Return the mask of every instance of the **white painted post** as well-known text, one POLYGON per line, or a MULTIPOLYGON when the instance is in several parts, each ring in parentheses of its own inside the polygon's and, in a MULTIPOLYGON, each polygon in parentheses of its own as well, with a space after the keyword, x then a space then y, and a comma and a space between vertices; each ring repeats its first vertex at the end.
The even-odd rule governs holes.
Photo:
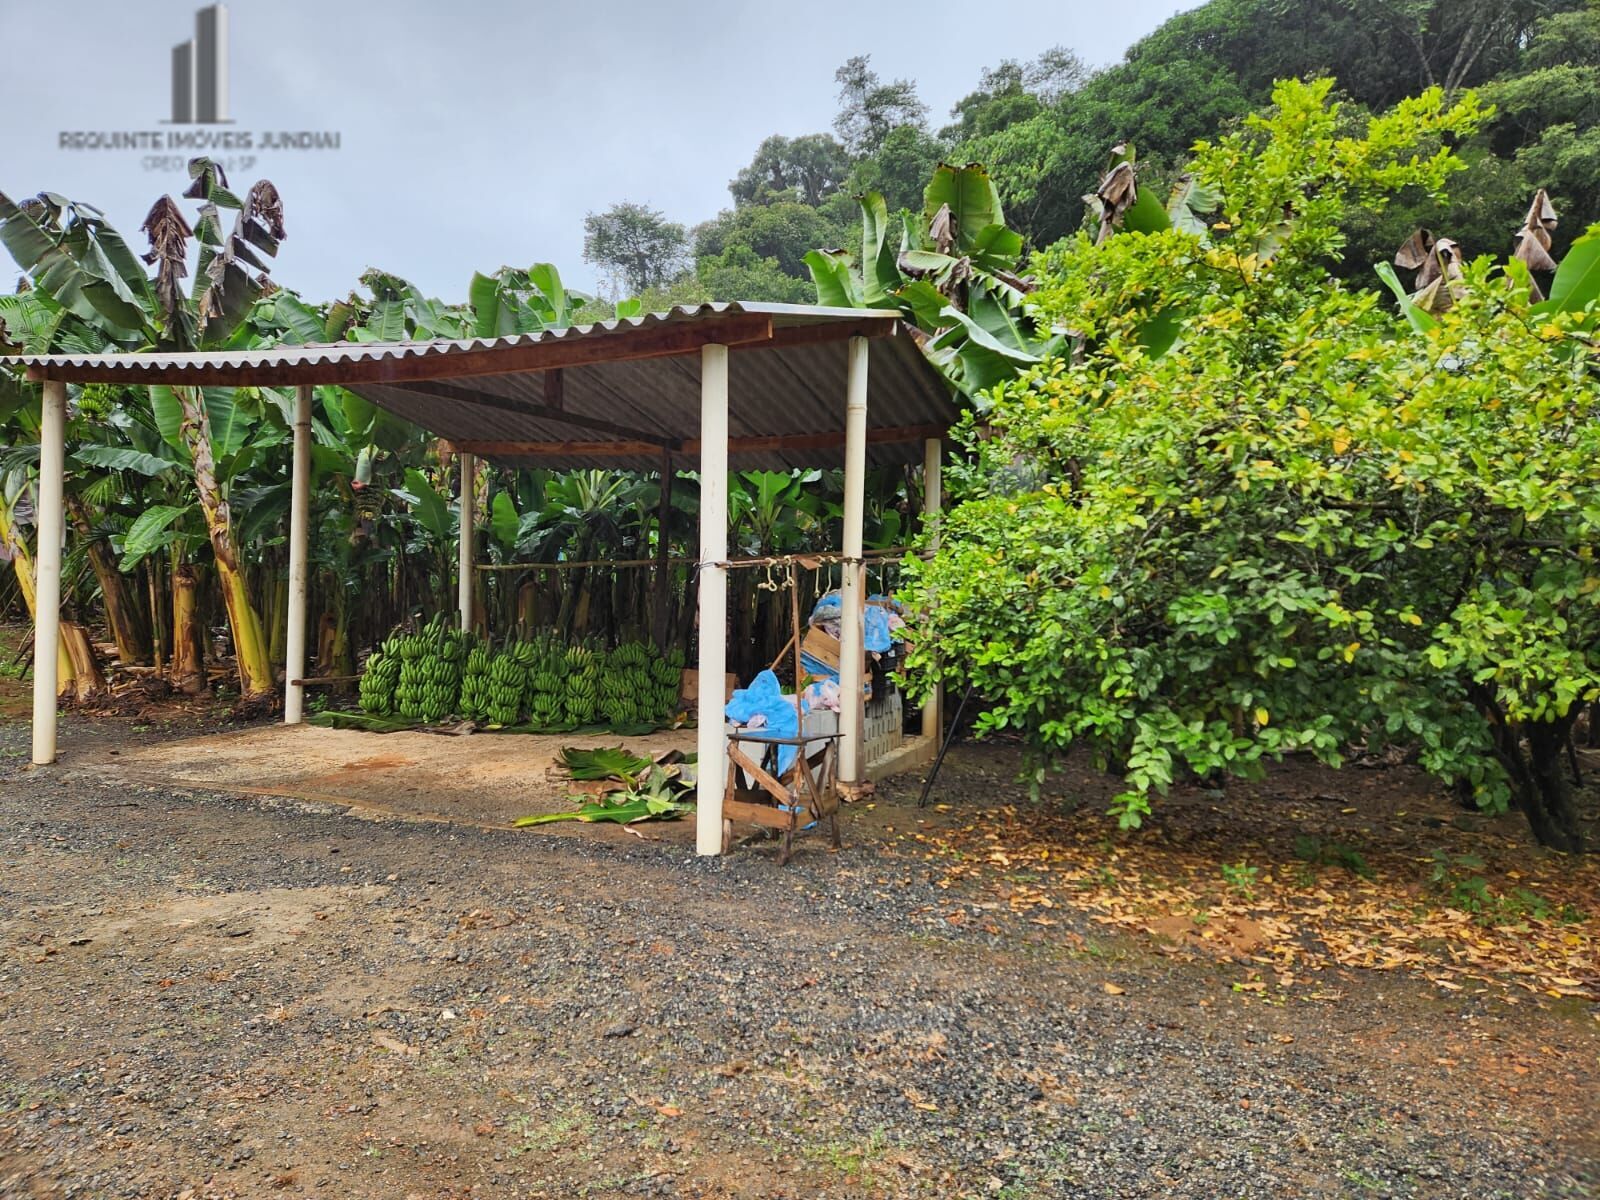
POLYGON ((48 381, 43 384, 39 472, 36 519, 37 541, 35 588, 36 600, 32 742, 32 762, 40 766, 55 762, 57 754, 57 706, 62 550, 64 530, 64 452, 66 388, 63 382, 48 381))
POLYGON ((476 463, 473 455, 461 454, 460 460, 459 543, 458 568, 458 606, 462 632, 470 632, 472 627, 475 565, 474 552, 476 463))
POLYGON ((698 760, 696 849, 703 857, 722 853, 722 803, 727 774, 725 710, 727 568, 719 565, 727 560, 728 514, 728 347, 714 344, 701 347, 700 550, 698 572, 698 662, 697 740, 698 760))
MULTIPOLYGON (((942 505, 942 439, 926 439, 924 446, 924 482, 923 515, 925 526, 931 531, 927 547, 931 550, 937 550, 940 538, 939 517, 942 505)), ((924 699, 921 710, 922 734, 936 746, 942 732, 942 686, 935 686, 924 699)))
POLYGON ((302 723, 304 709, 304 679, 306 667, 307 609, 309 534, 312 388, 307 384, 296 388, 291 481, 291 503, 289 545, 289 574, 285 660, 284 722, 289 726, 302 723))
POLYGON ((864 779, 863 742, 864 710, 863 691, 864 597, 864 573, 861 561, 863 546, 869 341, 863 337, 849 339, 845 423, 845 460, 842 546, 840 668, 841 708, 840 779, 846 783, 858 783, 864 779))

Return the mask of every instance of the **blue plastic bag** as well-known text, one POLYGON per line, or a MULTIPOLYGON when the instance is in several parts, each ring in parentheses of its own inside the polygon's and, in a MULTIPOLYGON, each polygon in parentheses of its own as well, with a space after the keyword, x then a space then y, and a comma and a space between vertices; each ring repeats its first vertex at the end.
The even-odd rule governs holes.
MULTIPOLYGON (((798 737, 800 732, 799 713, 808 707, 802 698, 798 713, 794 697, 783 694, 778 678, 770 669, 758 674, 747 688, 735 690, 725 709, 725 716, 736 724, 745 725, 758 713, 766 718, 765 729, 753 731, 756 737, 765 733, 775 737, 798 737)), ((778 771, 780 777, 793 763, 799 747, 780 745, 777 749, 778 771)))

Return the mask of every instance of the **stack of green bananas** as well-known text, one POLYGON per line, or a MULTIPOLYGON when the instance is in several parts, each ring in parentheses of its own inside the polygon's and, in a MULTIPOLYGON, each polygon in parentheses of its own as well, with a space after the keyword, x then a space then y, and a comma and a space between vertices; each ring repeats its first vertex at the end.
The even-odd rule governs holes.
POLYGON ((462 675, 459 708, 462 715, 475 720, 483 718, 487 713, 490 704, 488 679, 492 655, 488 648, 480 645, 471 649, 465 657, 462 675))
POLYGON ((681 666, 675 666, 667 659, 657 659, 651 665, 649 671, 651 688, 650 692, 653 702, 655 716, 662 722, 669 722, 676 713, 679 707, 683 671, 681 666))
POLYGON ((594 721, 599 704, 600 664, 592 650, 582 647, 573 647, 567 651, 565 658, 566 674, 562 696, 563 712, 567 722, 576 725, 587 725, 594 721))
POLYGON ((369 658, 359 684, 359 699, 362 710, 373 715, 386 715, 394 711, 396 689, 401 675, 402 663, 399 657, 381 652, 369 658))
POLYGON ((535 727, 547 728, 562 724, 565 719, 565 711, 561 694, 554 692, 534 693, 529 702, 529 720, 535 727))
POLYGON ((487 717, 492 724, 512 725, 517 723, 522 709, 527 679, 526 668, 518 663, 513 652, 509 650, 493 657, 487 675, 487 717))
POLYGON ((653 719, 648 667, 650 652, 642 643, 628 642, 618 646, 602 662, 599 685, 600 709, 608 724, 621 727, 630 726, 653 719))
POLYGON ((398 639, 396 649, 401 661, 401 669, 395 695, 401 715, 430 722, 440 721, 454 713, 460 696, 462 661, 466 655, 467 639, 458 631, 448 626, 441 614, 419 633, 398 639))
POLYGON ((677 647, 660 656, 647 642, 626 641, 608 653, 593 645, 566 645, 549 635, 508 642, 498 655, 473 635, 460 633, 441 613, 415 634, 394 633, 368 661, 360 686, 361 709, 375 715, 397 712, 416 720, 439 721, 457 711, 471 719, 512 726, 525 715, 535 726, 588 725, 600 720, 617 727, 669 722, 678 711, 684 655, 677 647))

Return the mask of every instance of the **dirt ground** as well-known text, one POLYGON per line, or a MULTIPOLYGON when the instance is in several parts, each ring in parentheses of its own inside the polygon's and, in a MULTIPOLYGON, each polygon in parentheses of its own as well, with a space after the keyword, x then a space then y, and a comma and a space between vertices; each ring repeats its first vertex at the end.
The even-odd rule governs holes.
MULTIPOLYGON (((72 770, 135 784, 171 784, 233 794, 293 798, 347 809, 354 815, 462 823, 484 828, 510 829, 517 817, 569 809, 570 779, 558 767, 558 754, 564 745, 594 747, 623 744, 621 737, 508 735, 452 736, 410 731, 381 734, 308 726, 265 724, 199 737, 129 746, 95 744, 70 764, 72 770)), ((630 753, 654 758, 670 751, 694 752, 693 729, 625 739, 630 753)), ((607 836, 596 828, 588 836, 607 836)))
POLYGON ((393 735, 285 742, 256 774, 231 749, 284 736, 267 729, 180 741, 149 719, 67 718, 59 767, 27 768, 25 724, 0 717, 0 1196, 9 1197, 796 1197, 1575 1197, 1600 1195, 1600 1025, 1591 965, 1595 873, 1530 849, 1515 822, 1459 815, 1404 768, 1327 773, 1292 765, 1251 790, 1181 793, 1141 835, 1115 835, 1102 818, 1103 781, 1064 774, 1035 802, 1016 783, 1015 749, 967 745, 953 753, 929 809, 915 809, 919 778, 902 776, 848 816, 842 853, 812 838, 782 870, 766 845, 703 861, 681 840, 646 842, 616 831, 502 831, 489 819, 392 819, 342 803, 352 774, 423 816, 461 818, 467 794, 501 817, 526 800, 496 745, 427 769, 393 735), (1464 913, 1461 888, 1507 906, 1519 906, 1464 913))

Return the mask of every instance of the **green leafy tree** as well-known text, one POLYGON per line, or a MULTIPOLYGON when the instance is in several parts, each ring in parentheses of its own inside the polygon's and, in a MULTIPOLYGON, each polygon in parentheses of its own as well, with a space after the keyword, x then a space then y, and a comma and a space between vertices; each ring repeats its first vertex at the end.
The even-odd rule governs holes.
POLYGON ((601 213, 590 213, 585 218, 584 259, 610 275, 614 283, 631 294, 665 286, 682 273, 687 263, 688 235, 682 225, 668 221, 661 212, 633 202, 622 202, 601 213))
POLYGON ((876 154, 892 130, 907 126, 922 129, 927 117, 927 107, 919 98, 914 81, 901 79, 885 82, 870 67, 870 56, 853 56, 834 74, 839 86, 840 111, 834 122, 835 130, 848 153, 856 159, 876 154))
POLYGON ((1092 72, 1075 51, 1057 45, 1027 64, 1011 59, 1004 60, 994 68, 985 68, 981 74, 978 87, 954 105, 950 114, 957 122, 942 131, 942 137, 954 142, 994 133, 1034 116, 1078 89, 1091 77, 1092 72))
POLYGON ((784 303, 808 303, 814 299, 814 289, 809 279, 787 273, 777 258, 761 257, 746 244, 729 245, 719 253, 699 256, 696 265, 696 278, 710 299, 722 301, 764 301, 784 303))
POLYGON ((917 207, 928 179, 945 155, 945 145, 920 126, 907 124, 890 129, 872 154, 859 160, 852 169, 850 188, 852 195, 873 192, 882 194, 892 210, 917 207))
POLYGON ((1020 732, 1044 762, 1077 749, 1124 778, 1113 812, 1132 826, 1181 774, 1258 776, 1267 761, 1298 750, 1338 765, 1352 743, 1404 745, 1423 767, 1491 810, 1515 804, 1541 842, 1572 851, 1583 841, 1559 755, 1581 704, 1600 693, 1600 474, 1600 389, 1590 337, 1600 235, 1574 248, 1544 303, 1535 304, 1526 270, 1478 261, 1464 271, 1455 305, 1415 332, 1371 293, 1350 289, 1328 272, 1348 205, 1380 206, 1401 187, 1438 194, 1461 163, 1438 140, 1471 135, 1483 113, 1470 93, 1451 104, 1437 89, 1349 132, 1324 83, 1279 85, 1271 112, 1197 151, 1193 174, 1220 195, 1220 211, 1203 235, 1179 229, 1077 238, 1051 252, 1034 304, 1082 333, 1082 348, 995 392, 988 432, 971 440, 976 462, 953 481, 964 498, 942 525, 942 547, 928 565, 910 564, 915 600, 929 606, 943 666, 914 651, 914 664, 988 697, 984 727, 1020 732), (1161 353, 1139 336, 1153 313, 1178 313, 1176 336, 1161 353))
POLYGON ((763 204, 782 199, 795 200, 813 207, 819 206, 840 189, 849 173, 850 159, 844 147, 833 137, 821 133, 792 138, 776 134, 763 141, 751 162, 728 185, 736 205, 763 204))
POLYGON ((722 212, 718 217, 697 227, 694 232, 696 256, 701 259, 721 255, 734 248, 747 248, 758 258, 773 260, 784 273, 800 279, 806 278, 805 256, 815 246, 839 244, 847 232, 817 208, 791 200, 774 199, 771 203, 743 206, 722 212))

